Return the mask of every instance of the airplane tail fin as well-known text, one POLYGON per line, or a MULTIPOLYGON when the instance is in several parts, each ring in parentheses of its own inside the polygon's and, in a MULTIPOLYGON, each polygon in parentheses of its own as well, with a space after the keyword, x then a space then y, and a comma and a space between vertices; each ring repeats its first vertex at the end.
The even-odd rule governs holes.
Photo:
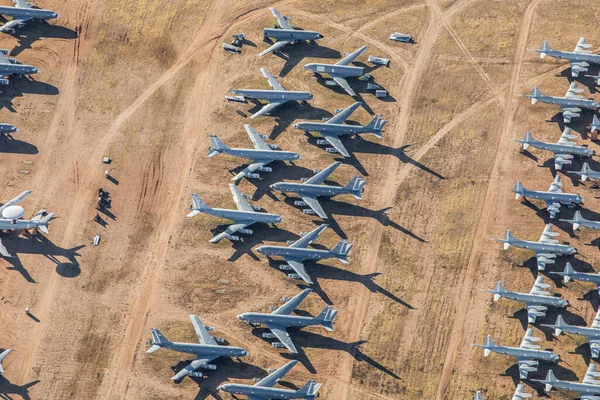
POLYGON ((370 129, 372 134, 374 134, 377 138, 382 139, 383 137, 381 133, 383 128, 387 122, 387 121, 382 118, 381 116, 377 115, 365 126, 370 129))
POLYGON ((524 191, 524 188, 521 182, 519 181, 517 181, 513 190, 513 191, 515 194, 515 199, 518 200, 521 198, 524 191))
POLYGON ((170 342, 158 329, 152 327, 151 331, 153 340, 153 346, 145 352, 149 354, 154 352, 160 349, 170 342))
POLYGON ((579 226, 580 228, 581 223, 586 221, 581 215, 581 213, 578 209, 575 214, 572 221, 573 225, 573 230, 578 230, 579 226))
POLYGON ((540 50, 537 51, 540 53, 540 57, 541 59, 545 58, 548 52, 552 50, 547 41, 544 41, 540 50))
POLYGON ((586 161, 584 164, 583 162, 582 168, 580 172, 581 178, 581 180, 585 182, 588 178, 588 174, 591 170, 588 163, 586 161))
POLYGON ((190 208, 192 211, 186 216, 189 218, 199 214, 202 210, 205 210, 210 208, 207 204, 203 202, 197 194, 192 194, 192 199, 193 203, 191 207, 190 208))
POLYGON ((525 132, 525 136, 522 142, 522 148, 523 150, 527 150, 533 140, 533 139, 532 135, 530 131, 525 132))
POLYGON ((0 354, 0 373, 4 373, 4 368, 3 370, 2 362, 7 355, 13 350, 9 349, 6 349, 5 351, 0 354))
POLYGON ((511 243, 514 239, 514 237, 512 235, 511 230, 507 230, 504 238, 502 239, 490 239, 504 244, 503 248, 505 249, 503 250, 508 250, 510 247, 511 243))
POLYGON ((347 240, 341 240, 332 251, 336 256, 339 260, 346 264, 348 263, 347 255, 353 246, 352 244, 349 244, 347 240))
POLYGON ((216 135, 211 135, 210 137, 211 145, 209 149, 208 157, 212 157, 220 153, 224 150, 228 148, 216 135))
POLYGON ((338 312, 338 311, 333 308, 332 306, 327 306, 316 318, 324 328, 328 331, 334 331, 333 326, 332 324, 334 319, 338 312))
POLYGON ((50 213, 44 217, 42 217, 42 213, 46 211, 42 210, 37 213, 35 219, 37 216, 38 220, 38 224, 37 228, 44 233, 48 235, 49 231, 47 227, 49 224, 50 220, 54 217, 55 213, 50 213))
POLYGON ((319 396, 316 395, 318 391, 321 387, 323 385, 314 380, 309 380, 305 385, 296 392, 297 395, 300 396, 305 399, 312 399, 319 396))
POLYGON ((501 282, 502 281, 498 281, 492 293, 494 294, 494 300, 495 302, 499 300, 502 296, 502 293, 506 292, 506 291, 501 282))
POLYGON ((548 392, 553 388, 553 383, 558 382, 558 381, 554 375, 552 370, 549 370, 547 374, 545 381, 544 379, 545 387, 545 391, 548 392))
POLYGON ((491 354, 491 352, 490 348, 495 347, 496 345, 491 336, 492 335, 487 335, 484 345, 482 346, 484 349, 484 356, 487 357, 491 354))
POLYGON ((538 101, 538 99, 541 95, 541 93, 538 86, 535 86, 532 91, 531 95, 529 96, 532 104, 536 104, 538 101))
POLYGON ((572 278, 571 277, 574 273, 574 271, 571 264, 568 261, 565 266, 565 268, 563 272, 563 281, 566 283, 570 282, 572 278))
POLYGON ((354 197, 358 199, 362 199, 362 192, 364 191, 364 187, 366 184, 366 180, 362 180, 360 176, 355 176, 345 187, 345 188, 350 190, 350 192, 354 197))
MULTIPOLYGON (((600 120, 596 114, 594 114, 592 124, 590 125, 590 129, 592 133, 599 129, 600 129, 600 120)), ((600 81, 600 78, 599 79, 600 81)))
POLYGON ((554 328, 555 328, 555 335, 558 336, 561 334, 563 329, 562 328, 569 326, 564 320, 562 316, 563 315, 558 315, 554 328))

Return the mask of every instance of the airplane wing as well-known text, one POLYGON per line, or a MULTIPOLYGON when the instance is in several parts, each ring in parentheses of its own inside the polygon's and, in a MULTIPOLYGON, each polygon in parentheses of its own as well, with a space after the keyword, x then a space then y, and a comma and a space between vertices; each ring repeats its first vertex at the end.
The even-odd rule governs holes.
POLYGON ((206 356, 208 357, 199 358, 194 360, 175 375, 170 379, 177 381, 182 379, 202 366, 202 365, 210 363, 213 360, 219 356, 206 356))
POLYGON ((335 76, 331 75, 332 79, 340 86, 350 95, 352 96, 356 96, 356 94, 345 79, 339 76, 335 76))
POLYGON ((591 362, 587 370, 583 379, 582 378, 582 383, 595 385, 599 385, 600 381, 596 378, 600 377, 600 372, 596 372, 596 364, 593 364, 591 362))
POLYGON ((32 5, 28 2, 25 0, 13 0, 14 3, 16 8, 32 8, 32 5))
POLYGON ((249 165, 236 175, 232 180, 237 181, 241 179, 251 173, 255 172, 255 171, 271 162, 271 160, 253 160, 256 161, 249 165))
POLYGON ((516 389, 513 395, 512 400, 521 400, 527 398, 531 398, 533 395, 530 393, 526 393, 524 390, 524 385, 522 384, 518 384, 516 389))
POLYGON ((244 222, 236 223, 229 225, 225 231, 219 234, 218 234, 211 239, 210 240, 211 243, 217 243, 224 238, 225 238, 237 232, 241 229, 245 228, 253 223, 252 221, 248 222, 244 222))
POLYGON ((283 257, 284 259, 291 268, 303 279, 305 283, 309 284, 313 284, 312 280, 308 274, 303 264, 302 260, 294 258, 287 257, 283 257))
POLYGON ((579 41, 578 42, 573 51, 574 53, 583 54, 589 54, 592 52, 586 49, 592 47, 592 45, 587 43, 585 37, 580 37, 579 41))
POLYGON ((262 110, 260 110, 251 116, 250 119, 253 119, 259 116, 263 115, 268 114, 277 107, 283 104, 283 102, 272 102, 268 104, 267 104, 260 109, 262 110))
POLYGON ((271 52, 274 52, 279 50, 289 44, 290 44, 290 41, 286 41, 285 40, 281 41, 278 41, 271 46, 260 53, 259 52, 259 56, 263 56, 271 52))
POLYGON ((15 205, 21 202, 27 196, 33 192, 30 190, 26 191, 25 191, 16 197, 9 201, 8 201, 0 207, 0 216, 4 209, 10 206, 15 205))
POLYGON ((334 116, 325 123, 327 124, 340 124, 346 121, 350 116, 362 103, 360 102, 356 102, 351 105, 339 113, 334 116))
POLYGON ((350 157, 350 155, 345 147, 340 140, 338 135, 322 132, 322 136, 341 154, 345 157, 350 157))
POLYGON ((319 202, 315 196, 302 196, 302 201, 303 201, 321 218, 325 219, 327 218, 327 214, 326 213, 319 202))
POLYGON ((271 313, 273 314, 280 315, 288 315, 292 313, 295 309, 312 291, 312 289, 306 289, 286 302, 281 306, 271 313))
POLYGON ((327 224, 323 224, 318 227, 312 231, 308 233, 292 244, 290 247, 295 248, 305 248, 309 245, 320 236, 321 232, 325 230, 328 226, 327 224))
POLYGON ((281 29, 294 29, 289 23, 287 19, 278 12, 274 7, 270 7, 269 9, 275 17, 281 29))
POLYGON ((298 353, 298 352, 293 343, 285 327, 281 325, 267 323, 266 326, 289 351, 294 354, 298 353))
POLYGON ((557 175, 555 179, 551 184, 548 191, 551 193, 562 193, 561 186, 562 188, 562 184, 560 180, 560 175, 557 175))
POLYGON ((366 45, 349 54, 341 60, 336 63, 335 65, 348 65, 354 61, 357 57, 365 51, 368 47, 367 45, 366 45))
POLYGON ((198 337, 201 344, 212 345, 217 345, 217 343, 213 337, 211 336, 209 332, 196 315, 190 315, 190 318, 194 327, 196 333, 198 337))
MULTIPOLYGON (((10 64, 10 62, 7 58, 4 53, 0 52, 0 64, 10 64)), ((3 26, 4 27, 7 25, 3 26)))
POLYGON ((305 180, 305 184, 320 184, 324 182, 333 172, 341 163, 342 162, 335 162, 329 166, 312 177, 306 181, 305 180))
POLYGON ((578 94, 578 93, 584 92, 583 91, 583 89, 579 89, 576 82, 572 82, 569 87, 565 95, 565 98, 574 99, 580 99, 584 97, 578 94))
POLYGON ((577 138, 577 136, 570 133, 572 132, 571 128, 566 127, 568 128, 565 128, 560 138, 557 143, 558 144, 571 146, 575 146, 577 143, 570 140, 573 139, 577 138))
POLYGON ((0 238, 0 255, 2 255, 4 257, 8 257, 8 258, 12 257, 10 253, 9 254, 6 248, 3 244, 0 238))
POLYGON ((1 27, 0 28, 0 32, 8 32, 13 31, 19 28, 32 18, 22 17, 21 17, 17 19, 14 19, 8 22, 1 27))
POLYGON ((565 123, 570 123, 572 119, 572 118, 576 118, 580 116, 582 109, 577 107, 572 107, 564 106, 566 107, 561 107, 563 116, 563 119, 565 123))
POLYGON ((264 140, 249 124, 245 124, 244 127, 253 144, 256 149, 261 150, 272 150, 269 146, 264 140))
POLYGON ((261 68, 260 70, 263 75, 267 80, 271 88, 275 90, 284 91, 286 90, 277 80, 273 75, 271 75, 269 71, 265 68, 261 68))
POLYGON ((237 206, 238 210, 243 211, 248 211, 253 212, 254 210, 248 202, 246 198, 244 196, 239 190, 236 185, 232 184, 229 185, 234 200, 237 206))
MULTIPOLYGON (((572 163, 573 155, 565 153, 555 152, 554 155, 555 170, 562 170, 563 165, 568 165, 572 163)), ((566 127, 557 143, 557 144, 567 146, 575 146, 576 142, 571 141, 571 139, 575 139, 577 137, 575 135, 571 135, 571 128, 566 127)))
POLYGON ((539 349, 542 347, 534 343, 542 340, 541 339, 533 335, 533 328, 528 328, 523 338, 520 345, 520 348, 525 349, 539 349))
MULTIPOLYGON (((297 364, 298 360, 292 360, 280 368, 270 374, 254 385, 261 387, 272 387, 282 378, 297 364)), ((253 397, 256 398, 261 399, 263 398, 257 397, 253 397)), ((251 400, 252 396, 247 399, 251 400)))
MULTIPOLYGON (((545 317, 547 309, 547 307, 530 303, 526 303, 527 310, 528 316, 528 322, 534 323, 537 317, 545 317)), ((550 293, 543 290, 550 287, 550 285, 542 283, 544 282, 543 276, 539 276, 536 280, 531 290, 530 289, 530 294, 534 294, 544 296, 550 296, 550 293)), ((538 266, 539 264, 539 257, 538 259, 538 266)))
POLYGON ((600 329, 600 309, 599 309, 591 325, 591 327, 596 329, 600 329))

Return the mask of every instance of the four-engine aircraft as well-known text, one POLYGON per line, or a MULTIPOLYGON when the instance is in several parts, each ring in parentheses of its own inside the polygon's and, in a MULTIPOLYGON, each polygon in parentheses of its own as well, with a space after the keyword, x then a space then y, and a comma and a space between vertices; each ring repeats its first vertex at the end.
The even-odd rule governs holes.
POLYGON ((268 8, 277 20, 280 29, 265 28, 263 31, 265 38, 277 39, 276 43, 260 53, 259 56, 265 55, 271 52, 277 52, 287 45, 299 41, 313 41, 324 38, 324 36, 317 32, 312 31, 298 30, 291 26, 289 22, 292 18, 283 16, 273 7, 268 8))

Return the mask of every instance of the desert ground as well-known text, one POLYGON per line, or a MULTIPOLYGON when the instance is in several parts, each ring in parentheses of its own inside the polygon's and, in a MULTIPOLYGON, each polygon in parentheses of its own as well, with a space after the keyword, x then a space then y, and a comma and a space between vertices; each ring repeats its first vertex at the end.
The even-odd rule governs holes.
MULTIPOLYGON (((488 333, 500 344, 518 346, 527 323, 522 304, 504 300, 494 304, 485 290, 501 280, 507 289, 528 291, 538 274, 533 253, 492 243, 509 229, 519 238, 536 240, 547 222, 580 253, 560 260, 549 270, 561 270, 567 260, 578 270, 597 271, 598 235, 589 231, 573 232, 569 224, 552 220, 539 202, 515 201, 512 189, 517 178, 529 189, 545 190, 559 173, 565 191, 581 193, 587 200, 581 211, 586 218, 599 220, 600 197, 590 182, 580 183, 576 175, 555 171, 549 153, 535 150, 523 154, 514 139, 530 130, 538 140, 557 141, 564 127, 558 108, 520 98, 538 84, 546 94, 563 95, 572 80, 568 64, 527 51, 548 40, 555 49, 571 50, 581 35, 600 46, 600 17, 589 2, 537 0, 285 0, 281 1, 39 0, 35 5, 57 11, 61 18, 47 23, 31 23, 13 35, 2 34, 0 44, 22 63, 38 66, 40 74, 15 79, 0 93, 0 120, 21 128, 12 138, 0 138, 1 200, 7 200, 26 190, 34 191, 22 204, 30 216, 41 208, 56 213, 48 235, 2 234, 2 242, 15 257, 0 259, 0 349, 14 349, 3 363, 6 372, 0 376, 0 397, 8 399, 229 399, 216 388, 227 381, 248 383, 295 358, 301 362, 280 384, 292 389, 312 378, 322 383, 322 399, 470 399, 480 389, 485 399, 509 399, 519 379, 514 359, 497 355, 486 358, 472 343, 482 343, 488 333), (306 287, 252 249, 263 243, 284 243, 323 223, 293 206, 293 200, 270 190, 269 185, 282 179, 298 181, 337 160, 344 162, 329 180, 342 186, 358 173, 368 181, 362 202, 348 195, 321 202, 332 219, 315 246, 331 248, 342 238, 354 243, 348 266, 334 260, 306 264, 316 283, 298 313, 315 315, 327 304, 339 310, 333 333, 316 326, 291 333, 300 353, 295 357, 261 339, 264 329, 253 329, 234 317, 244 311, 267 311, 306 287), (227 156, 206 157, 210 134, 216 134, 232 148, 252 145, 242 126, 248 123, 279 147, 303 155, 294 165, 279 163, 259 180, 243 180, 238 186, 257 205, 286 219, 275 228, 257 225, 240 242, 207 242, 226 222, 206 215, 185 219, 194 192, 212 207, 234 208, 228 184, 244 161, 227 156), (165 350, 146 355, 153 326, 173 341, 196 341, 188 314, 196 314, 229 344, 246 348, 251 353, 239 361, 219 358, 216 371, 175 383, 169 379, 194 357, 165 350), (382 140, 369 135, 344 140, 352 158, 331 154, 292 126, 297 121, 322 119, 358 100, 365 104, 350 119, 364 125, 377 113, 389 120, 382 140), (356 100, 302 69, 307 62, 332 62, 366 43, 370 48, 357 60, 391 96, 377 100, 362 81, 349 80, 359 94, 356 100), (310 91, 315 98, 307 104, 285 104, 268 117, 244 118, 257 110, 254 104, 227 103, 223 96, 232 88, 268 88, 258 68, 267 67, 286 89, 310 91), (275 23, 268 6, 292 18, 292 25, 324 34, 318 44, 299 43, 286 47, 284 56, 257 56, 266 46, 261 30, 275 23), (241 31, 249 39, 238 56, 224 52, 220 45, 241 31), (100 186, 111 194, 112 204, 95 222, 97 193, 100 186), (388 41, 390 32, 411 33, 414 44, 388 41), (391 59, 390 67, 377 67, 366 61, 369 54, 391 59), (103 237, 98 247, 91 246, 94 235, 103 237)), ((542 378, 551 367, 559 379, 580 380, 591 360, 588 343, 577 336, 553 337, 552 330, 535 323, 535 334, 563 360, 556 366, 542 365, 532 377, 542 378)), ((546 271, 546 282, 573 306, 562 313, 568 323, 590 326, 600 299, 593 285, 563 282, 546 271)), ((587 113, 570 125, 579 136, 578 142, 599 151, 586 129, 592 114, 587 113)), ((578 78, 585 97, 600 99, 592 79, 578 78)), ((523 381, 535 398, 545 397, 542 385, 523 381)), ((576 398, 553 390, 550 399, 576 398)), ((550 311, 544 322, 553 323, 558 312, 550 311)), ((570 217, 575 211, 564 207, 560 217, 570 217)), ((588 160, 593 169, 600 169, 598 161, 588 160)), ((579 159, 565 170, 581 167, 579 159)))

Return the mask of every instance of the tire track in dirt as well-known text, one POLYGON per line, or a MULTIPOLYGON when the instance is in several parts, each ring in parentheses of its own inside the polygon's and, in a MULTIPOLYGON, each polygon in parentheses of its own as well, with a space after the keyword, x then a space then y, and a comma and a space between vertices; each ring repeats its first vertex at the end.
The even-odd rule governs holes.
MULTIPOLYGON (((525 47, 534 15, 534 11, 541 0, 533 0, 525 10, 519 31, 507 97, 504 119, 498 150, 493 167, 476 231, 470 256, 463 281, 457 293, 469 293, 475 276, 476 267, 484 242, 488 243, 485 236, 493 207, 495 196, 495 189, 500 173, 500 165, 504 159, 518 103, 516 96, 517 86, 526 48, 525 47)), ((447 388, 450 382, 457 351, 458 343, 463 334, 465 318, 469 304, 470 296, 460 296, 456 310, 453 325, 448 344, 448 348, 438 388, 437 399, 440 400, 445 398, 447 388)))

